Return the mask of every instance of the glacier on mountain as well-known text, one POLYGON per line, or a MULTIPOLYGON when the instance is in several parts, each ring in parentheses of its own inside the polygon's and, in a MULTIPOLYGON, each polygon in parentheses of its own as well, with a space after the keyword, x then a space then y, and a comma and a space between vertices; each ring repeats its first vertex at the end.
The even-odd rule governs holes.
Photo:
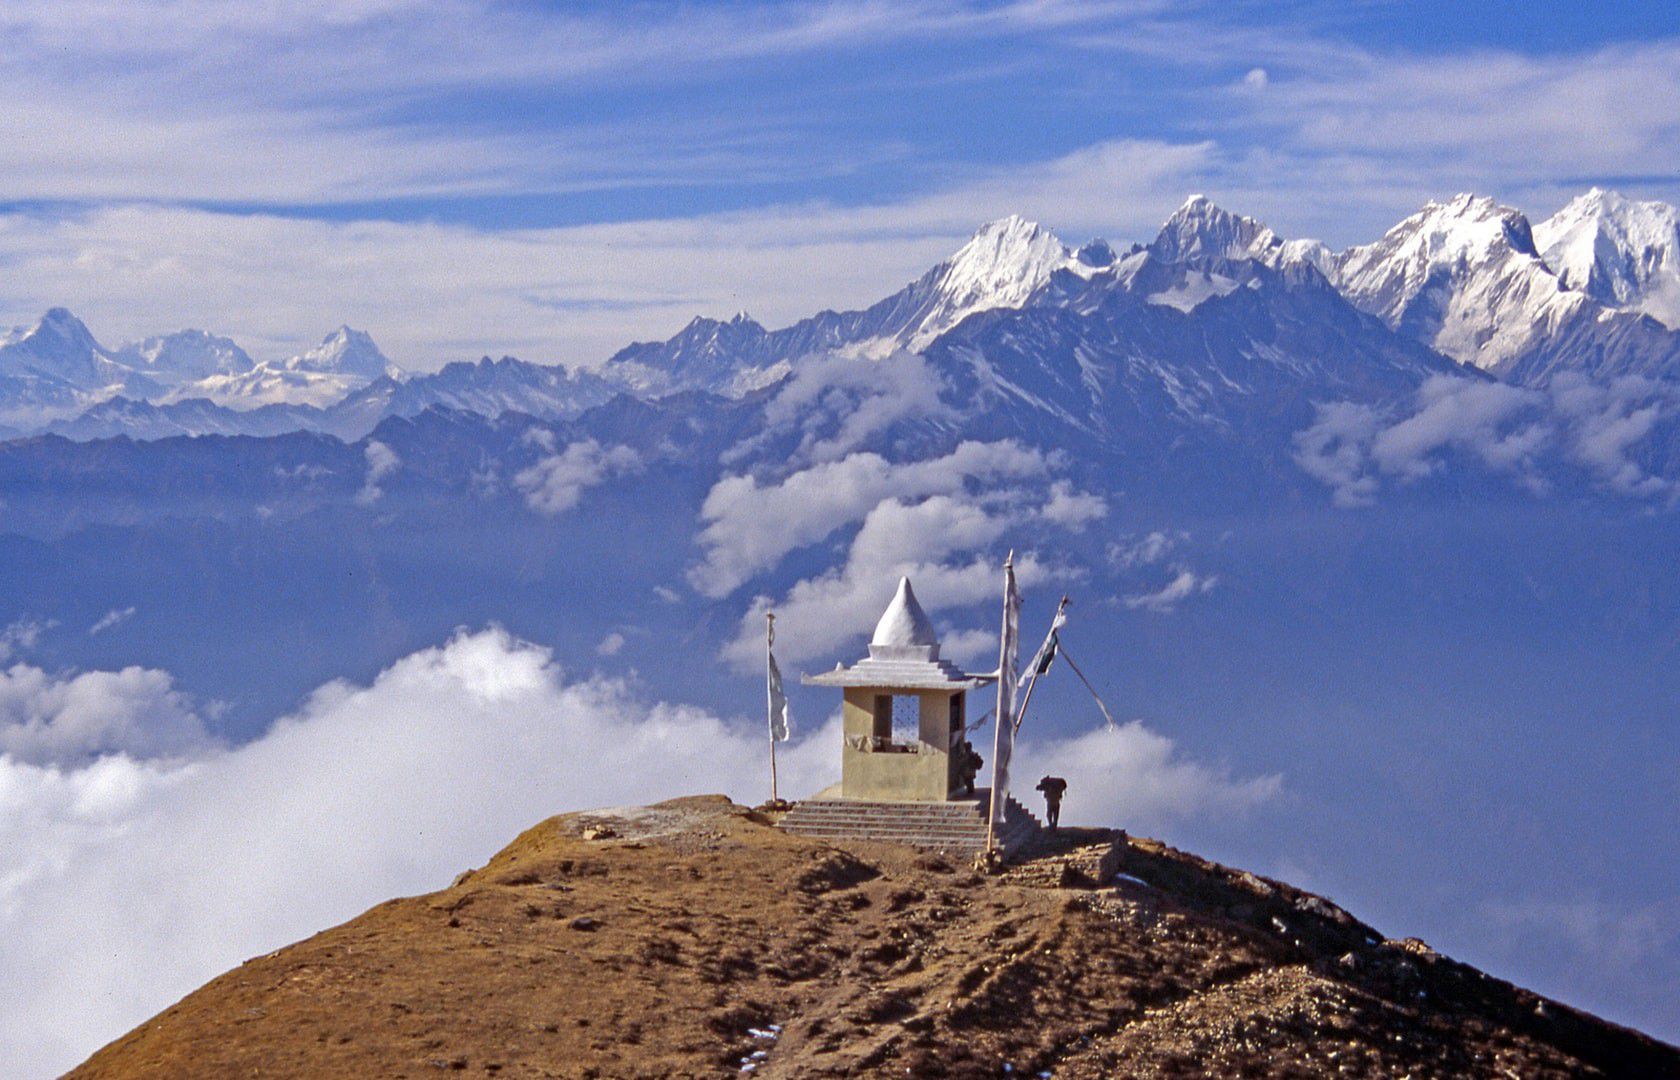
POLYGON ((1671 328, 1680 329, 1680 210, 1663 202, 1630 200, 1617 193, 1594 187, 1533 228, 1534 238, 1543 258, 1567 288, 1577 290, 1604 304, 1644 312, 1671 328))

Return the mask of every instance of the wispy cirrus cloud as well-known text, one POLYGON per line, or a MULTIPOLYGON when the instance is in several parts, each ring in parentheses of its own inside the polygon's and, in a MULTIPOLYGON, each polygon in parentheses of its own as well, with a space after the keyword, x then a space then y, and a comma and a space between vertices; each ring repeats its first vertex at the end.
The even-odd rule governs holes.
POLYGON ((88 636, 96 636, 111 629, 133 617, 137 612, 137 607, 129 606, 125 608, 113 608, 89 627, 88 636))
POLYGON ((1018 211, 1078 238, 1145 239, 1188 191, 1203 190, 1292 234, 1364 241, 1425 199, 1473 186, 1542 213, 1576 180, 1632 178, 1642 194, 1680 196, 1668 157, 1680 106, 1674 38, 1529 53, 1507 47, 1382 48, 1351 44, 1309 9, 1127 3, 807 3, 663 8, 366 0, 257 7, 204 0, 164 5, 14 3, 0 13, 0 204, 1 320, 23 322, 50 305, 69 305, 117 341, 192 324, 231 334, 257 354, 283 356, 342 320, 370 328, 401 362, 420 371, 483 352, 593 364, 630 339, 668 336, 695 313, 728 314, 745 307, 772 324, 878 299, 952 250, 980 222, 1018 211), (1015 93, 1022 70, 1045 83, 1041 105, 1015 93), (809 59, 836 76, 813 81, 789 70, 809 59), (953 118, 1012 110, 981 130, 953 118), (1072 54, 1128 63, 1045 63, 1072 54))
MULTIPOLYGON (((0 13, 0 34, 10 46, 0 56, 0 131, 11 149, 0 169, 0 198, 284 202, 385 199, 440 193, 478 195, 693 183, 698 177, 738 184, 757 171, 772 176, 824 157, 817 142, 796 146, 762 110, 760 123, 734 109, 672 109, 657 91, 735 85, 740 65, 916 41, 1040 33, 1123 17, 1127 8, 1112 5, 826 2, 663 8, 611 5, 544 7, 473 0, 347 2, 261 6, 216 2, 157 5, 19 3, 0 13)), ((846 171, 849 159, 873 156, 867 145, 847 138, 817 171, 846 171)), ((790 96, 773 113, 794 125, 822 113, 818 104, 794 105, 790 96)))
MULTIPOLYGON (((669 337, 698 312, 728 315, 744 306, 773 325, 789 323, 824 307, 863 307, 907 282, 956 249, 978 223, 1023 208, 1036 213, 1077 206, 1080 216, 1098 216, 1107 207, 1169 207, 1205 150, 1145 142, 1112 143, 1035 166, 1006 170, 904 202, 856 208, 814 205, 563 227, 492 229, 443 222, 337 221, 149 204, 0 213, 0 261, 11 271, 0 285, 0 321, 23 323, 54 304, 72 307, 102 339, 115 343, 182 326, 207 327, 231 335, 258 358, 285 358, 315 343, 323 329, 344 322, 371 331, 390 357, 411 370, 432 370, 453 359, 510 353, 532 361, 596 364, 631 340, 669 337)), ((1144 210, 1126 210, 1139 230, 1146 228, 1144 210)))

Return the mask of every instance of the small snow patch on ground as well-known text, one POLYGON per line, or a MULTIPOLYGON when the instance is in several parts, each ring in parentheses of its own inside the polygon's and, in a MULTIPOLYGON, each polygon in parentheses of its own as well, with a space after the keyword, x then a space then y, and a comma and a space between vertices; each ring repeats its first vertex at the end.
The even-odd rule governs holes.
MULTIPOLYGON (((751 1073, 767 1060, 770 1051, 760 1048, 741 1058, 739 1062, 739 1070, 743 1073, 751 1073)), ((764 1028, 748 1027, 747 1034, 754 1039, 775 1041, 784 1029, 778 1024, 768 1024, 764 1028)))

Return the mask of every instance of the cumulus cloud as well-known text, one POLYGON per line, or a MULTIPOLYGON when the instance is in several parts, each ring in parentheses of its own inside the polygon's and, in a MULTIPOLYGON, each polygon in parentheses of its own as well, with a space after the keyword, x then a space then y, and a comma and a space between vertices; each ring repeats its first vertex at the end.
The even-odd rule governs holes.
POLYGON ((1680 414, 1680 386, 1633 375, 1599 383, 1577 373, 1565 373, 1548 387, 1556 411, 1567 420, 1567 443, 1573 458, 1596 472, 1611 489, 1633 496, 1659 496, 1673 491, 1672 481, 1647 473, 1634 456, 1634 449, 1649 437, 1658 424, 1680 414))
POLYGON ((605 635, 597 645, 595 650, 598 655, 604 657, 615 656, 622 650, 626 640, 623 634, 615 631, 605 635))
POLYGON ((765 431, 733 449, 728 457, 737 458, 780 433, 794 431, 801 436, 794 460, 804 462, 824 462, 839 458, 898 421, 910 418, 935 421, 954 412, 941 398, 945 381, 920 354, 900 350, 879 358, 863 358, 835 351, 806 359, 780 387, 764 409, 765 431))
POLYGON ((1234 778, 1228 770, 1184 759, 1172 740, 1135 721, 1119 726, 1095 729, 1075 737, 1046 741, 1022 740, 1011 768, 1015 789, 1029 788, 1039 775, 1057 775, 1070 781, 1063 809, 1066 819, 1121 825, 1132 830, 1157 830, 1176 821, 1203 815, 1216 817, 1253 811, 1283 792, 1283 778, 1276 774, 1244 779, 1234 778))
POLYGON ((1188 568, 1178 568, 1170 581, 1155 591, 1125 596, 1123 602, 1127 608, 1145 610, 1160 614, 1170 614, 1184 601, 1194 596, 1211 591, 1219 581, 1216 575, 1201 576, 1188 568))
MULTIPOLYGON (((1001 559, 988 552, 999 540, 1018 528, 1024 517, 1008 506, 994 508, 963 496, 936 495, 914 504, 888 498, 869 512, 855 537, 841 566, 795 584, 778 602, 766 596, 755 597, 735 639, 725 648, 724 657, 743 671, 763 661, 758 633, 765 611, 774 609, 778 622, 778 648, 789 662, 820 656, 872 627, 890 599, 900 575, 912 578, 918 598, 929 612, 956 609, 1001 597, 1001 559)), ((1068 571, 1048 565, 1032 552, 1016 555, 1016 573, 1022 589, 1065 576, 1068 571)))
MULTIPOLYGON (((758 572, 774 567, 788 553, 820 540, 860 518, 889 498, 908 500, 936 494, 956 494, 972 483, 1039 476, 1049 469, 1048 459, 1037 451, 1008 440, 993 443, 965 441, 946 455, 917 462, 893 463, 873 452, 858 452, 793 473, 776 484, 762 484, 752 476, 727 476, 715 483, 702 506, 701 517, 706 524, 696 540, 705 551, 705 560, 690 573, 690 583, 709 597, 726 596, 758 572)), ((1059 517, 1080 522, 1101 511, 1102 499, 1073 492, 1070 485, 1058 483, 1051 501, 1059 517)))
POLYGON ((1075 531, 1080 531, 1087 525, 1106 516, 1108 509, 1106 501, 1099 495, 1076 491, 1070 481, 1063 479, 1052 483, 1049 499, 1038 511, 1040 517, 1050 523, 1075 531))
POLYGON ((549 451, 532 465, 516 474, 512 483, 522 493, 527 506, 538 513, 550 516, 558 515, 576 506, 585 491, 615 476, 638 471, 642 468, 642 459, 633 449, 623 446, 604 448, 593 439, 584 439, 570 444, 562 450, 556 450, 552 433, 535 428, 531 434, 532 441, 549 451))
MULTIPOLYGON (((962 608, 997 592, 997 560, 990 548, 1013 530, 1050 527, 1076 532, 1107 513, 1107 502, 1060 479, 1043 484, 1061 460, 1006 440, 992 443, 965 442, 943 457, 894 465, 872 453, 856 453, 801 469, 776 485, 762 486, 750 477, 730 477, 713 488, 701 516, 709 522, 699 538, 707 559, 690 577, 695 586, 710 595, 727 595, 758 571, 854 522, 861 521, 841 565, 795 584, 779 602, 767 596, 756 597, 724 657, 741 668, 754 663, 756 630, 767 610, 777 611, 786 658, 799 661, 825 653, 874 622, 900 575, 911 576, 928 610, 962 608)), ((801 403, 830 402, 841 433, 846 432, 858 414, 876 408, 870 381, 829 374, 806 389, 787 387, 801 403), (831 396, 826 389, 842 383, 857 388, 862 397, 831 396)), ((1027 553, 1016 564, 1023 587, 1064 574, 1027 553)), ((878 416, 858 430, 876 431, 881 417, 897 418, 903 402, 881 402, 878 416)), ((906 371, 924 371, 925 363, 913 354, 897 354, 906 371)), ((869 371, 870 363, 847 360, 844 371, 869 371)), ((816 445, 843 446, 836 434, 816 445)), ((809 429, 802 447, 811 448, 809 429)), ((772 423, 784 420, 772 410, 772 423)))
POLYGON ((959 664, 966 669, 988 670, 996 668, 999 648, 999 635, 996 629, 989 631, 981 629, 959 629, 944 633, 941 637, 941 656, 959 664))
POLYGON ((1680 393, 1668 384, 1632 376, 1601 382, 1568 372, 1541 390, 1450 376, 1436 376, 1426 381, 1405 408, 1392 412, 1346 401, 1319 405, 1315 422, 1294 436, 1295 461, 1305 473, 1331 488, 1335 504, 1350 508, 1373 503, 1385 477, 1405 484, 1431 475, 1443 468, 1446 452, 1457 452, 1539 493, 1548 487, 1548 463, 1584 470, 1593 483, 1625 495, 1648 497, 1673 492, 1673 482, 1647 472, 1633 452, 1661 424, 1680 416, 1680 393))
POLYGON ((381 498, 384 493, 380 483, 400 466, 399 456, 387 445, 377 440, 369 440, 365 448, 366 470, 364 483, 356 497, 356 503, 365 506, 370 506, 381 498))
MULTIPOLYGON (((764 783, 760 733, 689 707, 641 704, 620 682, 566 683, 546 651, 487 630, 400 660, 368 686, 331 683, 255 743, 178 762, 119 753, 77 766, 0 756, 0 1058, 21 1076, 56 1072, 227 966, 353 915, 383 898, 440 887, 466 865, 478 863, 531 823, 560 810, 719 790, 756 802, 764 783)), ((128 684, 128 731, 152 722, 172 706, 166 676, 136 669, 58 686, 36 672, 11 673, 0 691, 6 701, 61 696, 30 708, 62 718, 80 695, 113 698, 128 684)), ((835 765, 832 747, 793 745, 781 759, 783 782, 795 794, 827 784, 835 765)))
POLYGON ((137 608, 133 606, 121 609, 112 609, 93 624, 87 631, 89 636, 95 636, 106 631, 131 618, 137 613, 137 608))
MULTIPOLYGON (((328 684, 254 742, 181 761, 114 753, 80 765, 32 763, 0 752, 0 1041, 0 1055, 19 1076, 54 1074, 222 970, 353 915, 388 897, 440 888, 465 867, 478 864, 534 822, 567 809, 638 803, 710 790, 755 802, 766 793, 759 724, 731 724, 695 707, 641 702, 622 681, 568 682, 547 650, 488 629, 403 658, 366 685, 328 684)), ((1178 758, 1170 741, 1133 724, 1116 732, 1024 743, 1019 753, 1026 771, 1054 771, 1071 779, 1070 817, 1140 826, 1201 811, 1222 813, 1255 805, 1278 787, 1275 778, 1243 781, 1178 758)), ((801 796, 831 783, 837 771, 838 723, 833 716, 779 756, 784 790, 801 796)))
POLYGON ((1512 418, 1538 404, 1538 392, 1504 384, 1437 375, 1423 383, 1416 395, 1416 411, 1396 423, 1376 431, 1369 449, 1376 466, 1388 474, 1412 480, 1432 473, 1437 466, 1431 455, 1445 447, 1458 446, 1470 450, 1491 467, 1517 471, 1526 466, 1547 435, 1545 427, 1532 423, 1511 425, 1512 418))
POLYGON ((176 689, 168 673, 139 667, 56 676, 24 663, 0 672, 0 753, 20 762, 41 765, 72 765, 103 754, 120 753, 142 758, 190 756, 214 745, 191 699, 176 689))
POLYGON ((1333 501, 1338 506, 1348 508, 1372 504, 1379 487, 1379 480, 1367 471, 1368 445, 1381 423, 1380 414, 1370 406, 1345 401, 1318 405, 1315 423, 1294 435, 1295 462, 1307 475, 1331 488, 1333 501))

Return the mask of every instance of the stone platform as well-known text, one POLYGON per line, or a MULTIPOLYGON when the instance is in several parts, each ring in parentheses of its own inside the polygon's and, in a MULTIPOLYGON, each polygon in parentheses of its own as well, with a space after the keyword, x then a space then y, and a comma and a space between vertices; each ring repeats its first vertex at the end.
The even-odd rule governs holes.
MULTIPOLYGON (((944 802, 880 802, 821 796, 794 804, 778 825, 791 833, 836 840, 861 840, 897 843, 964 856, 978 855, 985 847, 991 791, 982 788, 972 797, 944 802)), ((997 831, 997 840, 1006 857, 1014 854, 1038 836, 1043 828, 1034 815, 1012 797, 1006 801, 1004 824, 997 831)))

